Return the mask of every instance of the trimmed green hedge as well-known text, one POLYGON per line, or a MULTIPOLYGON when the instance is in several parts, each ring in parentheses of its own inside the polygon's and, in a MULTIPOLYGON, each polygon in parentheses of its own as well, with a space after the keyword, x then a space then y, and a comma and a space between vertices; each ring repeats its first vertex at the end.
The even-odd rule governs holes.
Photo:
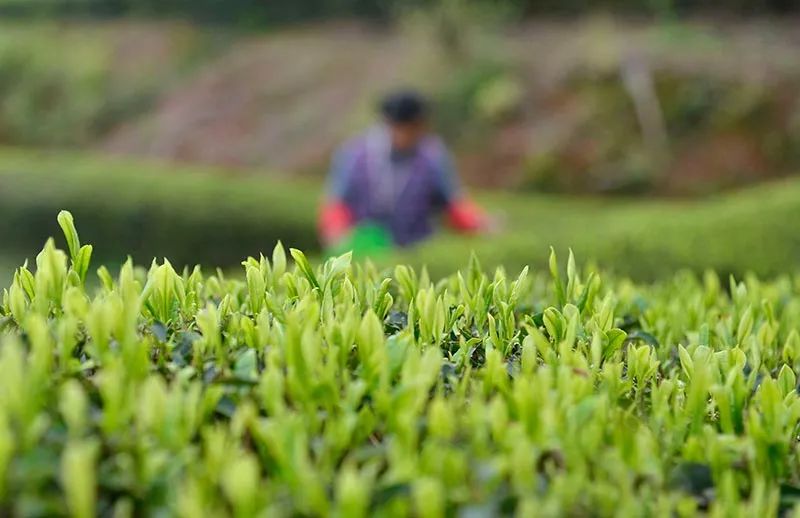
POLYGON ((563 251, 571 247, 579 257, 590 258, 605 268, 638 279, 656 279, 680 269, 699 271, 711 268, 722 274, 741 276, 751 272, 765 277, 796 270, 800 253, 800 181, 791 179, 697 201, 568 200, 541 196, 529 196, 495 200, 496 205, 505 207, 512 222, 506 234, 494 239, 477 238, 469 241, 467 246, 449 239, 436 240, 410 253, 408 260, 415 262, 424 259, 433 274, 453 269, 453 249, 473 249, 486 264, 507 266, 512 271, 526 264, 545 265, 549 245, 563 251))
POLYGON ((110 261, 122 260, 130 253, 137 261, 148 261, 154 257, 168 257, 177 265, 192 264, 199 259, 203 264, 235 265, 244 257, 272 249, 279 238, 287 245, 313 250, 318 248, 314 227, 318 186, 283 182, 203 168, 182 171, 180 167, 90 157, 85 155, 4 150, 0 153, 0 232, 2 249, 31 253, 38 249, 43 239, 58 232, 54 217, 62 209, 69 209, 82 223, 82 234, 95 245, 98 256, 110 261))
MULTIPOLYGON (((338 17, 355 16, 383 19, 389 18, 399 10, 413 6, 432 7, 443 0, 296 0, 292 1, 230 0, 223 2, 216 0, 41 0, 34 2, 23 0, 0 0, 0 14, 18 17, 40 16, 44 17, 87 16, 103 17, 128 15, 181 16, 215 23, 232 24, 247 27, 338 17)), ((553 14, 558 15, 572 15, 600 10, 658 15, 682 14, 712 10, 719 12, 751 14, 798 12, 798 0, 718 0, 711 2, 696 0, 486 0, 462 0, 463 4, 472 3, 485 5, 492 8, 512 8, 521 15, 553 14)))
MULTIPOLYGON (((166 256, 178 266, 195 263, 235 266, 243 257, 270 250, 279 238, 287 245, 319 253, 315 229, 316 211, 321 189, 317 183, 292 182, 221 170, 139 163, 71 154, 47 154, 0 149, 0 251, 33 254, 47 236, 57 234, 54 217, 60 209, 70 209, 81 223, 82 234, 96 246, 95 256, 104 261, 122 260, 129 252, 140 262, 166 256)), ((769 276, 795 269, 800 252, 800 181, 792 179, 698 201, 580 199, 538 195, 494 194, 479 197, 492 210, 504 210, 508 227, 499 236, 468 238, 444 234, 422 246, 385 259, 387 264, 398 260, 427 265, 431 273, 438 276, 466 264, 470 250, 475 250, 486 266, 504 265, 512 271, 526 265, 545 266, 550 245, 562 252, 571 247, 578 256, 638 279, 658 278, 684 268, 700 271, 710 267, 721 273, 741 276, 748 272, 769 276)))

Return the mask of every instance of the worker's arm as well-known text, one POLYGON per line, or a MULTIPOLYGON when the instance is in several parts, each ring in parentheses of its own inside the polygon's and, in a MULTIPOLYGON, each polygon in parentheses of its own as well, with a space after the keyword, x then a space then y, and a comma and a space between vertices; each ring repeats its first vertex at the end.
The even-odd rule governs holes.
POLYGON ((445 210, 447 222, 450 227, 460 232, 469 233, 480 232, 487 228, 488 218, 482 209, 465 195, 460 184, 453 161, 442 144, 438 144, 435 150, 437 167, 436 171, 438 183, 438 197, 445 210))
POLYGON ((334 155, 328 178, 328 183, 325 201, 323 202, 318 219, 318 230, 323 246, 332 246, 343 238, 351 229, 355 223, 353 213, 346 200, 351 181, 353 169, 355 164, 355 156, 352 146, 345 146, 334 155))

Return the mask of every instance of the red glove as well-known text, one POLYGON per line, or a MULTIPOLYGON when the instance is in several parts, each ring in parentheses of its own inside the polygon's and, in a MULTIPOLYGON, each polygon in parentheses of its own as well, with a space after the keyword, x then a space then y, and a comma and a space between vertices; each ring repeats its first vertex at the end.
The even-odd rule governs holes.
POLYGON ((486 226, 487 218, 483 211, 477 205, 465 198, 454 201, 447 208, 448 219, 451 226, 455 229, 462 232, 469 233, 477 232, 481 230, 486 226))
POLYGON ((353 227, 353 216, 351 211, 347 205, 341 202, 335 201, 327 203, 323 206, 319 216, 318 227, 322 242, 326 245, 333 244, 344 236, 353 227))

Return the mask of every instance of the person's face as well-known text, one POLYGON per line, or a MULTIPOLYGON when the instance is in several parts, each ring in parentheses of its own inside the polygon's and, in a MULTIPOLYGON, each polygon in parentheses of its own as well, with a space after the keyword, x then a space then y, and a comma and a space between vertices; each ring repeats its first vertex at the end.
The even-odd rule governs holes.
POLYGON ((392 143, 392 148, 396 151, 404 152, 413 149, 426 134, 428 130, 428 124, 424 121, 420 121, 409 123, 395 123, 389 125, 392 143))

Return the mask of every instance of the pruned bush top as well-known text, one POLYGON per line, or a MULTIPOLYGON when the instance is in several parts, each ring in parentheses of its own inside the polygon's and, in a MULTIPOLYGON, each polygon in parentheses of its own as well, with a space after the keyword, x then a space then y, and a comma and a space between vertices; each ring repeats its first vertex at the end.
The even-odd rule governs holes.
POLYGON ((437 281, 402 265, 385 272, 342 255, 315 268, 300 251, 276 247, 270 258, 246 259, 241 280, 206 275, 198 269, 176 272, 167 260, 142 269, 128 262, 116 274, 90 266, 92 247, 81 243, 68 212, 58 216, 66 237, 66 252, 49 240, 34 265, 19 267, 0 307, 0 513, 21 516, 432 516, 684 516, 707 512, 717 516, 769 516, 794 509, 798 493, 797 435, 800 412, 796 375, 800 360, 798 277, 723 282, 715 275, 679 274, 656 285, 640 285, 579 270, 571 254, 563 273, 552 254, 549 272, 484 273, 474 257, 463 271, 437 281))

